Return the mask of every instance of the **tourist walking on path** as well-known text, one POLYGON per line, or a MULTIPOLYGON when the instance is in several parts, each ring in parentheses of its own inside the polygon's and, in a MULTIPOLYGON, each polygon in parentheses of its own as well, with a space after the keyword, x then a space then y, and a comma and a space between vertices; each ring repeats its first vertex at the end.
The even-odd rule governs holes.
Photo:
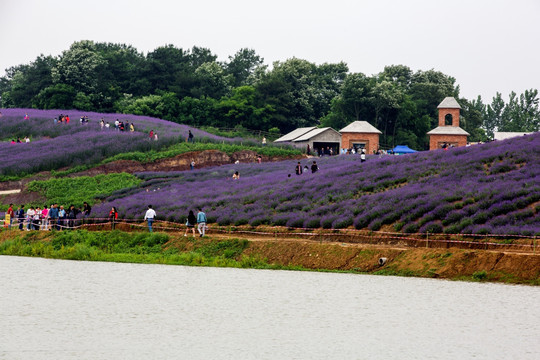
POLYGON ((115 224, 118 217, 118 213, 115 207, 112 207, 112 208, 109 214, 109 218, 111 221, 111 227, 113 231, 115 228, 115 224))
POLYGON ((193 210, 190 210, 187 218, 186 225, 186 229, 184 235, 185 236, 187 236, 187 233, 190 228, 191 228, 193 236, 194 238, 195 236, 195 225, 197 221, 197 219, 194 214, 193 210))
POLYGON ((190 166, 190 170, 194 170, 195 163, 193 158, 192 160, 191 158, 190 166))
POLYGON ((152 209, 152 205, 148 205, 148 210, 147 210, 145 215, 144 218, 148 223, 149 232, 153 232, 152 225, 154 221, 156 214, 156 212, 152 209))
POLYGON ((205 234, 207 218, 205 213, 203 212, 201 208, 199 208, 198 211, 197 218, 197 222, 198 226, 197 226, 200 237, 203 237, 205 234))

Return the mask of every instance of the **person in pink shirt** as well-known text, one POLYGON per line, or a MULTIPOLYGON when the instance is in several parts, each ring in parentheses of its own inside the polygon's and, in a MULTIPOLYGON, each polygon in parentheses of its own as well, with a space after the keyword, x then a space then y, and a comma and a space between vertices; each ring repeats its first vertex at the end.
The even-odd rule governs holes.
POLYGON ((47 207, 47 205, 46 204, 41 212, 41 230, 48 230, 49 219, 48 214, 49 210, 47 207))

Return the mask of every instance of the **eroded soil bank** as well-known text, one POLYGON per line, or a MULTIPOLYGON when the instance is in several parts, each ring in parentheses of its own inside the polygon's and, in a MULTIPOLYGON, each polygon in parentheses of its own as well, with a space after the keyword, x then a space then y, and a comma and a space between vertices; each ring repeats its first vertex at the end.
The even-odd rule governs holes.
MULTIPOLYGON (((460 280, 485 281, 519 284, 540 285, 540 253, 516 253, 503 251, 477 250, 452 248, 442 249, 398 247, 331 242, 323 242, 301 239, 269 239, 232 236, 223 234, 201 238, 197 237, 184 237, 182 232, 167 233, 169 240, 161 246, 161 255, 152 252, 153 258, 143 262, 168 263, 164 257, 171 255, 179 256, 197 254, 207 257, 207 261, 183 263, 187 265, 230 266, 281 269, 301 269, 319 271, 339 271, 383 275, 411 276, 460 280), (227 245, 234 241, 248 244, 239 249, 236 243, 232 257, 227 256, 227 245), (223 263, 214 259, 226 259, 237 263, 223 263), (256 259, 252 263, 245 259, 256 259), (386 258, 382 265, 381 258, 386 258), (211 253, 207 249, 213 249, 211 253)), ((0 232, 0 244, 18 239, 37 247, 49 244, 55 235, 50 232, 21 232, 12 230, 0 232)), ((42 256, 43 252, 35 252, 33 248, 29 253, 22 254, 3 252, 3 254, 36 256, 42 256)), ((139 249, 136 253, 144 253, 144 245, 134 245, 139 249)), ((107 254, 106 261, 115 261, 111 254, 107 254)), ((104 260, 99 258, 87 260, 104 260)), ((131 262, 142 262, 135 260, 131 262)))

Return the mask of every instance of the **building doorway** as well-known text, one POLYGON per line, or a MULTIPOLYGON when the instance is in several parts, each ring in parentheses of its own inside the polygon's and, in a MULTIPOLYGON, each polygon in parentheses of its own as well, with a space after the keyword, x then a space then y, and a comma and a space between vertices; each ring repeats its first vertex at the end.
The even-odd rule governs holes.
POLYGON ((316 153, 320 156, 327 155, 338 155, 339 153, 339 146, 340 146, 339 142, 313 142, 313 149, 318 152, 316 153))

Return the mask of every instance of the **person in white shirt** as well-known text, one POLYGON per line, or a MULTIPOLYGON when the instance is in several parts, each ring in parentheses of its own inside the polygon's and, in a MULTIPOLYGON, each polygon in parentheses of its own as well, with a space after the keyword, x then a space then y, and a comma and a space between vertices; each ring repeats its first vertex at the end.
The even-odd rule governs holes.
POLYGON ((144 220, 148 222, 149 233, 153 231, 152 226, 154 220, 156 215, 156 212, 152 209, 152 205, 148 205, 148 210, 147 210, 145 215, 144 220))
POLYGON ((27 212, 27 231, 35 229, 33 227, 33 223, 34 217, 36 213, 34 207, 30 207, 30 208, 27 212))

